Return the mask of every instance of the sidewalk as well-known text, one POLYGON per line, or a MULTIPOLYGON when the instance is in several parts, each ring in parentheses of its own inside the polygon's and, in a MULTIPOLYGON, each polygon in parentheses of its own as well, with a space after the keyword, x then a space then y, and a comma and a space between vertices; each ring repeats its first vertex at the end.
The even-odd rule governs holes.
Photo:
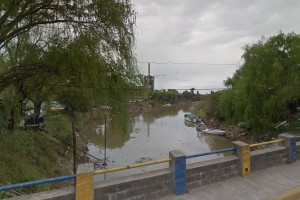
POLYGON ((287 199, 300 199, 300 161, 296 162, 296 163, 277 166, 258 171, 252 172, 249 177, 236 177, 219 183, 207 185, 200 188, 196 188, 188 191, 186 194, 178 196, 172 195, 168 195, 160 200, 257 200, 266 199, 270 200, 277 199, 285 199, 288 197, 293 197, 287 199))

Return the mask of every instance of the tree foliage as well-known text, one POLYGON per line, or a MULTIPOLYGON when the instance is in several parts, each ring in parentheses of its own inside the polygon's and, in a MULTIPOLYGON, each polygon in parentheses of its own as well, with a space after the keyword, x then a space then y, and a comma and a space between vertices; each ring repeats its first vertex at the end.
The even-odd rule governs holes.
POLYGON ((179 94, 177 90, 155 90, 157 91, 153 91, 150 95, 150 99, 153 100, 164 103, 164 102, 171 103, 175 103, 177 100, 178 102, 179 94))
POLYGON ((241 121, 247 122, 249 127, 255 133, 259 133, 269 128, 271 124, 281 119, 288 105, 296 105, 300 96, 300 91, 297 89, 300 82, 300 36, 294 33, 285 34, 281 32, 277 35, 269 38, 263 38, 256 43, 250 45, 246 45, 244 49, 245 51, 242 57, 245 61, 235 73, 232 78, 228 78, 224 84, 229 88, 220 97, 217 109, 219 117, 225 119, 230 122, 235 123, 241 121))
MULTIPOLYGON (((73 108, 81 110, 92 102, 102 104, 115 104, 115 109, 119 106, 118 101, 126 100, 127 89, 135 85, 137 72, 133 52, 134 39, 135 11, 129 0, 91 0, 87 1, 51 0, 40 1, 20 0, 5 0, 0 2, 0 97, 7 105, 11 103, 16 107, 25 99, 34 100, 37 116, 42 102, 56 98, 63 100, 73 108), (5 92, 12 95, 6 97, 5 92)), ((12 109, 7 108, 7 113, 12 114, 12 109)))

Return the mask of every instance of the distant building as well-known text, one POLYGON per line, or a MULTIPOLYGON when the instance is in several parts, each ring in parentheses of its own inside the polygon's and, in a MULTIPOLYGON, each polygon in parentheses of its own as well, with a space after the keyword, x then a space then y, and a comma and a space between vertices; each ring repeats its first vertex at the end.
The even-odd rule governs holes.
POLYGON ((147 75, 149 76, 145 76, 145 84, 150 91, 154 91, 154 78, 155 77, 151 76, 147 75))
POLYGON ((154 91, 154 77, 150 75, 150 63, 148 63, 148 74, 149 75, 145 76, 145 83, 147 87, 148 90, 153 91, 154 91))

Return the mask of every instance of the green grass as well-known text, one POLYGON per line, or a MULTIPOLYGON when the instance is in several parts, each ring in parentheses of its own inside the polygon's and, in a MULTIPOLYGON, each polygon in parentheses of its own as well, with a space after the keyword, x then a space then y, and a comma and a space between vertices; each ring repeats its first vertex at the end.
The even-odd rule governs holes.
MULTIPOLYGON (((15 131, 0 130, 0 185, 4 185, 11 184, 56 177, 70 174, 70 170, 59 165, 58 159, 63 159, 65 164, 66 163, 70 162, 71 158, 63 158, 64 149, 51 142, 42 131, 28 130, 13 130, 15 131)), ((64 115, 52 115, 46 117, 45 122, 46 130, 52 134, 60 137, 66 140, 72 138, 72 132, 71 117, 64 115)), ((46 184, 34 187, 28 187, 20 190, 23 192, 28 193, 37 192, 59 187, 65 186, 71 182, 63 183, 46 184)), ((10 196, 10 192, 0 192, 0 199, 10 196)))

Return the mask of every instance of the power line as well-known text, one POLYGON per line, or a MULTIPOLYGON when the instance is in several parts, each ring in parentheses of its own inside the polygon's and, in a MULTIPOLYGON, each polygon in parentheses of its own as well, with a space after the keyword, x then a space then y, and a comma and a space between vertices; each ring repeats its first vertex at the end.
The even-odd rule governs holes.
MULTIPOLYGON (((197 90, 222 90, 229 89, 227 88, 223 87, 225 88, 182 88, 176 89, 176 88, 158 89, 161 90, 192 90, 190 89, 197 90)), ((145 88, 98 88, 101 90, 131 90, 142 91, 146 91, 150 89, 145 88)))
POLYGON ((197 91, 198 90, 208 91, 217 90, 224 90, 229 88, 191 88, 189 89, 160 89, 163 90, 191 90, 192 89, 197 91))
POLYGON ((143 61, 138 61, 138 63, 143 63, 158 64, 168 64, 181 65, 185 64, 183 65, 237 65, 240 63, 210 63, 194 62, 164 62, 148 61, 149 62, 143 61))
POLYGON ((194 82, 209 83, 223 83, 223 81, 218 82, 208 81, 201 81, 189 80, 181 79, 167 78, 161 77, 157 77, 155 78, 162 79, 171 80, 175 80, 189 82, 194 82))

